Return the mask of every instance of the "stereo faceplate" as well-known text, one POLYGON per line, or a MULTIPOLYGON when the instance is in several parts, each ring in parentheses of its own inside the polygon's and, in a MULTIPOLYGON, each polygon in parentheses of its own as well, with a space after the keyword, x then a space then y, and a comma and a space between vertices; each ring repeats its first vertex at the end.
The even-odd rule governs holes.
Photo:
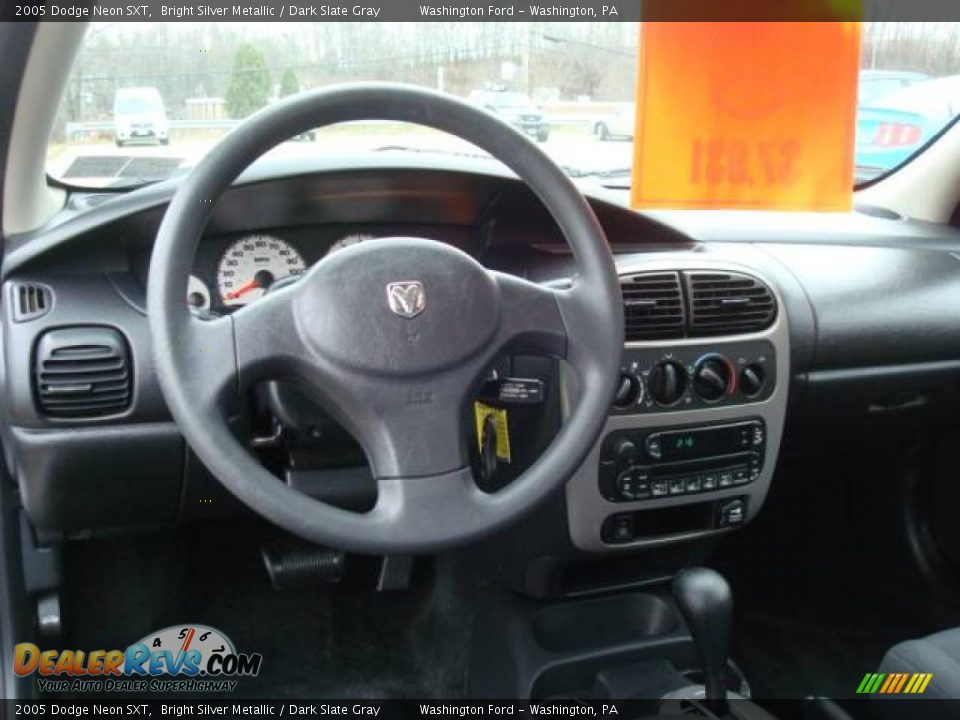
POLYGON ((766 444, 766 428, 761 418, 742 422, 717 424, 649 431, 621 430, 610 433, 603 442, 598 465, 598 488, 601 495, 610 502, 630 502, 674 496, 699 495, 748 484, 759 477, 763 467, 766 444))

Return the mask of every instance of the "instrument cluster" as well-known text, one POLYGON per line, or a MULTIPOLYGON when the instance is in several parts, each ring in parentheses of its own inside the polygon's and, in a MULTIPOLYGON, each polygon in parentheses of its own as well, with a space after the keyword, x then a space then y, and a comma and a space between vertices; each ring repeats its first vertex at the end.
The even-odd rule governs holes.
MULTIPOLYGON (((306 272, 309 267, 331 252, 379 236, 365 232, 350 232, 330 238, 305 237, 302 230, 286 232, 261 232, 209 239, 202 244, 197 256, 194 272, 189 278, 186 301, 189 307, 199 314, 225 314, 257 301, 279 283, 285 284, 306 272)), ((378 235, 396 234, 384 232, 378 235)))

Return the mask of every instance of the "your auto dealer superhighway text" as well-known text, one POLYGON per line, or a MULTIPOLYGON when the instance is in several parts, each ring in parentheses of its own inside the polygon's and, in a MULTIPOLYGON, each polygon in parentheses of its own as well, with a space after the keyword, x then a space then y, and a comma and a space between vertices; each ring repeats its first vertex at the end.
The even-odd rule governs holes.
POLYGON ((245 17, 358 17, 377 18, 381 8, 362 5, 343 6, 335 5, 316 5, 302 6, 294 4, 284 4, 279 6, 239 4, 228 6, 196 5, 197 6, 164 5, 160 7, 162 17, 180 18, 206 17, 210 18, 245 17))

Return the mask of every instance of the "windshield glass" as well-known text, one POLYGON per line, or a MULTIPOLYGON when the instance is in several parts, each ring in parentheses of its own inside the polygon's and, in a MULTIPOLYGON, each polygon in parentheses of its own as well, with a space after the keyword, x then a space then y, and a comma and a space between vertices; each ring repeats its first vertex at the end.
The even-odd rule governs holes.
POLYGON ((145 97, 128 96, 124 97, 119 95, 113 111, 117 114, 124 114, 128 115, 139 114, 147 114, 158 111, 160 107, 159 103, 153 102, 149 99, 145 97))
MULTIPOLYGON (((633 159, 633 136, 644 110, 635 106, 639 27, 627 22, 585 23, 454 22, 420 23, 123 23, 91 23, 73 66, 48 149, 48 173, 58 180, 82 187, 128 187, 186 172, 244 117, 284 97, 308 89, 357 80, 406 82, 447 92, 492 112, 536 142, 572 176, 595 177, 606 184, 628 186, 633 159)), ((953 23, 866 23, 863 29, 862 59, 857 100, 854 184, 895 169, 923 147, 960 112, 960 33, 953 23)), ((284 157, 355 155, 373 151, 480 154, 472 145, 424 128, 384 122, 367 121, 309 131, 272 150, 270 155, 284 157)))

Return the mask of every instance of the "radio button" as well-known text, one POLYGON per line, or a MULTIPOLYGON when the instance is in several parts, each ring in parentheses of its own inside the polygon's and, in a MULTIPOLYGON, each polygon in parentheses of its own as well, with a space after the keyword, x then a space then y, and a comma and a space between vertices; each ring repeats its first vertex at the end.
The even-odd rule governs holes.
POLYGON ((682 477, 677 478, 671 478, 669 482, 669 491, 670 495, 679 495, 686 492, 686 479, 682 477))
POLYGON ((707 473, 702 476, 702 487, 704 491, 715 490, 718 486, 718 477, 717 473, 707 473))
POLYGON ((651 491, 651 495, 654 497, 661 497, 669 494, 669 482, 665 479, 660 480, 653 480, 650 485, 651 491))
POLYGON ((687 478, 686 483, 686 492, 691 493, 696 493, 701 491, 702 487, 702 476, 696 475, 698 476, 692 476, 687 478))
POLYGON ((719 527, 728 527, 742 525, 745 519, 745 513, 746 507, 744 501, 740 499, 736 499, 722 505, 719 510, 718 516, 718 523, 719 527))
POLYGON ((645 443, 646 452, 650 458, 657 460, 662 459, 662 446, 660 436, 659 434, 654 434, 647 436, 645 443))
POLYGON ((748 483, 750 480, 750 475, 748 469, 745 467, 738 467, 740 468, 735 468, 733 472, 734 476, 734 484, 738 485, 748 483))
POLYGON ((614 443, 613 450, 613 455, 617 462, 626 465, 636 460, 639 453, 639 449, 635 443, 629 439, 625 438, 620 438, 614 443))
POLYGON ((719 487, 731 487, 734 483, 734 476, 732 471, 721 471, 719 474, 719 487))
POLYGON ((625 543, 634 539, 634 533, 633 518, 629 515, 621 515, 613 517, 608 526, 609 528, 609 542, 614 543, 625 543))
POLYGON ((616 483, 617 491, 620 497, 626 500, 634 500, 643 499, 649 497, 651 493, 649 478, 648 474, 640 468, 634 467, 622 472, 617 478, 616 483))

